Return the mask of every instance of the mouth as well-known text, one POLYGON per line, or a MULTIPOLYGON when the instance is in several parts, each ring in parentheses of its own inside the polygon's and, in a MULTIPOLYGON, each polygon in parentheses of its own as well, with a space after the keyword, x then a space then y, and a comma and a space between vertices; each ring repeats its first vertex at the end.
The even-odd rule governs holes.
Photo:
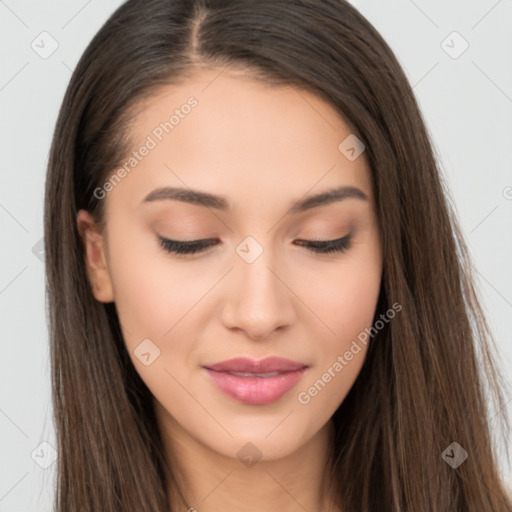
POLYGON ((244 404, 259 405, 269 404, 279 399, 294 387, 300 380, 308 367, 308 365, 281 358, 268 358, 258 361, 247 358, 238 358, 202 367, 211 380, 218 389, 232 398, 244 404))

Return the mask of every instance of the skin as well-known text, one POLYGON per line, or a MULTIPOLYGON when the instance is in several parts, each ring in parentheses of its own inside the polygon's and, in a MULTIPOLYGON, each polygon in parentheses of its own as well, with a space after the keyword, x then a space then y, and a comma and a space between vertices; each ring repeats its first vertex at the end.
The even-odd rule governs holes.
POLYGON ((298 393, 306 390, 347 351, 360 332, 372 325, 382 276, 382 257, 370 170, 363 152, 354 162, 347 159, 337 147, 352 131, 336 111, 321 98, 293 87, 270 87, 239 73, 202 69, 179 85, 166 86, 145 102, 131 133, 135 151, 155 128, 193 95, 199 104, 102 200, 106 201, 106 231, 100 234, 87 211, 79 211, 77 225, 85 244, 87 271, 96 300, 116 303, 127 349, 138 372, 154 396, 154 404, 169 460, 186 480, 187 505, 179 503, 173 488, 169 490, 171 504, 185 511, 189 505, 201 512, 224 510, 257 511, 335 510, 328 495, 322 497, 324 469, 333 427, 331 417, 351 388, 363 364, 368 347, 364 347, 307 405, 298 402, 298 393), (240 356, 260 359, 275 355, 310 365, 299 383, 275 403, 251 406, 237 401, 215 388, 200 366, 240 356), (225 212, 168 199, 140 204, 148 193, 160 186, 185 187, 225 196, 231 207, 225 212), (294 215, 286 214, 292 203, 306 196, 344 185, 356 186, 368 196, 368 200, 350 198, 294 215), (221 242, 203 253, 179 257, 160 248, 157 235, 180 241, 216 238, 221 242), (345 253, 316 254, 293 242, 297 240, 332 240, 353 232, 352 245, 345 253), (241 258, 235 248, 251 235, 264 251, 252 264, 241 258), (160 355, 147 367, 133 352, 146 337, 160 349, 160 355), (263 457, 249 468, 236 453, 250 441, 263 457))

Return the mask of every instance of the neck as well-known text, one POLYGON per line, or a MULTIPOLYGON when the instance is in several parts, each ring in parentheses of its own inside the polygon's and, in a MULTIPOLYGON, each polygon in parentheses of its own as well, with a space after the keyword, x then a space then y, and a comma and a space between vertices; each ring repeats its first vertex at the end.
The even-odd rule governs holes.
POLYGON ((331 420, 312 438, 295 452, 281 459, 271 460, 262 459, 253 465, 245 465, 238 459, 224 456, 191 438, 179 425, 167 417, 162 431, 166 452, 176 483, 169 486, 171 510, 187 512, 212 512, 220 510, 236 510, 242 512, 254 512, 264 510, 268 512, 293 512, 307 510, 321 510, 327 512, 340 512, 333 504, 333 498, 326 487, 327 481, 324 477, 328 475, 327 460, 331 444, 334 427, 331 420))

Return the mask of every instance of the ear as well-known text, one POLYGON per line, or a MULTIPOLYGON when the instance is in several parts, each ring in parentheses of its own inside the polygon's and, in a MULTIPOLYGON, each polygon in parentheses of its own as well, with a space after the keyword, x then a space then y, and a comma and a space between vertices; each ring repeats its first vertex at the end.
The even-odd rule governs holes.
POLYGON ((112 283, 106 260, 106 243, 103 236, 98 230, 91 214, 85 210, 80 210, 77 215, 77 226, 82 242, 87 271, 93 294, 98 301, 107 303, 114 301, 114 296, 112 283))

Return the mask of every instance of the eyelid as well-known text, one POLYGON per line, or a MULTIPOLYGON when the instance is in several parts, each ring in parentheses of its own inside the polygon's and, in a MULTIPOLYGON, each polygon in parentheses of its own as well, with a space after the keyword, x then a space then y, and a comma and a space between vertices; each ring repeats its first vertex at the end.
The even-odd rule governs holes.
MULTIPOLYGON (((172 253, 177 256, 183 256, 206 252, 215 246, 218 239, 212 238, 184 241, 180 241, 166 238, 158 235, 158 239, 161 247, 168 253, 172 253)), ((353 233, 351 232, 346 235, 337 239, 323 240, 297 239, 298 245, 306 247, 311 253, 325 255, 336 253, 340 254, 345 252, 351 248, 352 239, 353 233)))

